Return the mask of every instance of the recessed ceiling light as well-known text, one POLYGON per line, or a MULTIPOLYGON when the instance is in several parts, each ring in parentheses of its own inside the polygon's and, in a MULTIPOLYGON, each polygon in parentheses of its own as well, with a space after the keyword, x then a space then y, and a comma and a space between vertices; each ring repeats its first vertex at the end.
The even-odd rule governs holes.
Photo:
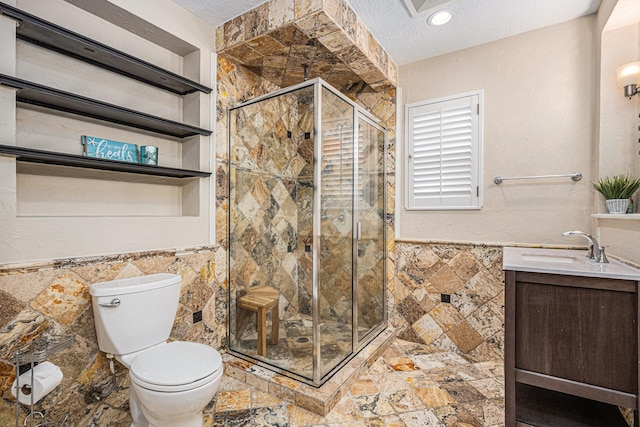
POLYGON ((441 10, 435 12, 428 17, 427 23, 432 26, 440 26, 450 22, 453 16, 451 12, 447 10, 441 10))

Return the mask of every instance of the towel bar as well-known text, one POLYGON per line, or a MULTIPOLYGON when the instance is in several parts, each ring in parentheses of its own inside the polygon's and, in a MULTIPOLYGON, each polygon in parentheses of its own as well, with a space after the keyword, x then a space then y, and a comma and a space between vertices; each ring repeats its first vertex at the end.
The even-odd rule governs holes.
POLYGON ((504 177, 498 176, 494 178, 494 183, 498 185, 503 183, 503 181, 508 180, 514 180, 537 179, 558 178, 569 177, 574 181, 578 181, 582 179, 582 175, 579 171, 575 173, 569 174, 545 175, 532 176, 512 177, 504 177))

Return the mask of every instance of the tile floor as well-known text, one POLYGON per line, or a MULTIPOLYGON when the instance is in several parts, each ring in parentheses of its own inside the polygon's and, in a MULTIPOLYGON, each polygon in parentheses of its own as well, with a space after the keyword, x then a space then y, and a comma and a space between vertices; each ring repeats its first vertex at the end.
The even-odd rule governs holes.
POLYGON ((303 409, 325 416, 339 403, 340 399, 349 393, 351 387, 370 366, 391 346, 395 338, 395 330, 388 327, 376 336, 353 358, 342 367, 320 387, 314 387, 295 380, 239 358, 229 353, 223 354, 222 358, 225 365, 225 374, 230 377, 294 404, 303 409))
POLYGON ((216 397, 205 411, 205 427, 224 426, 365 426, 424 427, 428 426, 475 427, 504 426, 504 410, 503 369, 502 363, 493 361, 474 363, 457 354, 446 352, 427 346, 396 339, 389 349, 366 371, 330 413, 324 417, 305 410, 226 375, 216 397))

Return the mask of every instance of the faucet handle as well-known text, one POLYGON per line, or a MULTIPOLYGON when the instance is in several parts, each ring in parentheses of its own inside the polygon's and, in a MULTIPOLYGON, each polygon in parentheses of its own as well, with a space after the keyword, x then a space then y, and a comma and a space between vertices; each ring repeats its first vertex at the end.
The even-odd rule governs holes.
POLYGON ((605 253, 605 249, 609 246, 602 245, 600 246, 599 247, 599 256, 597 260, 595 261, 598 263, 609 263, 609 262, 605 253))
POLYGON ((594 260, 596 259, 595 254, 595 249, 596 249, 592 243, 589 243, 586 258, 590 260, 594 260))

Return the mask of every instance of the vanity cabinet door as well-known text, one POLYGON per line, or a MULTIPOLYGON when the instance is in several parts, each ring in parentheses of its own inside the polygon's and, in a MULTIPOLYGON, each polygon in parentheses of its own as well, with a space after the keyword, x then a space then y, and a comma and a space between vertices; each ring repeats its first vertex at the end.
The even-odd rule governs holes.
POLYGON ((544 275, 533 273, 520 273, 516 287, 515 319, 515 368, 634 394, 638 388, 638 367, 637 300, 634 281, 602 279, 568 276, 544 275))

